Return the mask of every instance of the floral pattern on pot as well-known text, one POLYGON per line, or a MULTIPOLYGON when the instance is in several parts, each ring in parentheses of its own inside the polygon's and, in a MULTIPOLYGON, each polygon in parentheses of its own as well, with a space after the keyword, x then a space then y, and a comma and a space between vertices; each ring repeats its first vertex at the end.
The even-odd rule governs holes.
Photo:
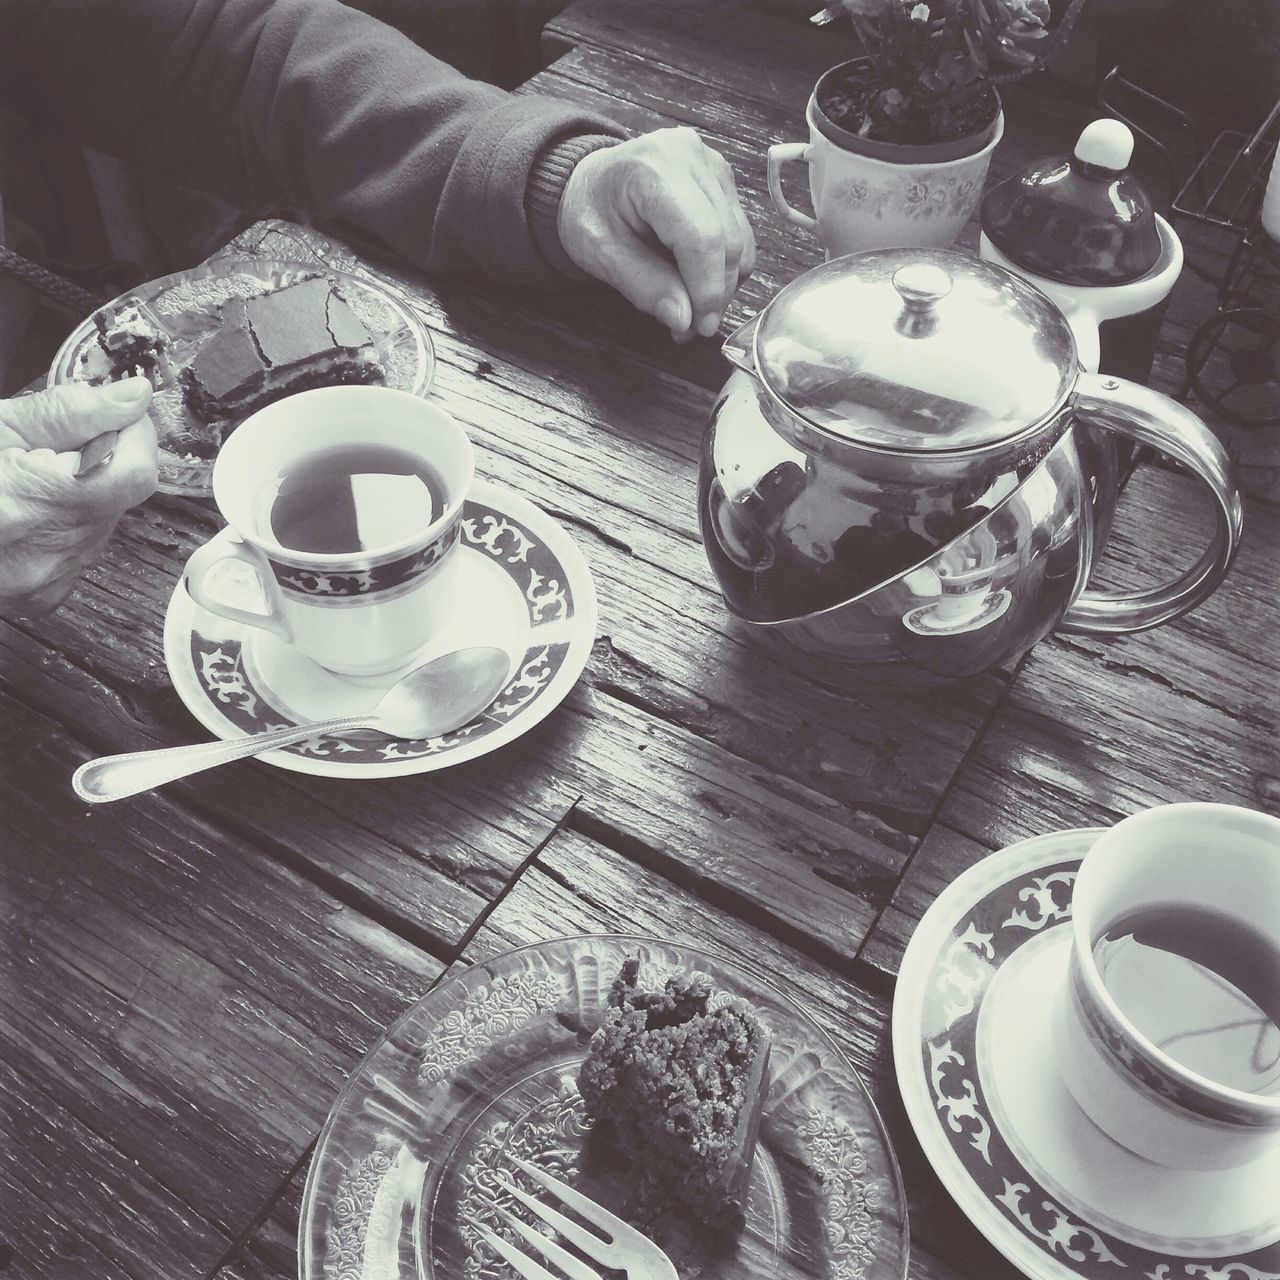
POLYGON ((294 565, 268 557, 268 563, 279 586, 288 594, 305 597, 351 598, 402 590, 426 576, 458 541, 461 520, 455 520, 428 545, 398 559, 356 570, 343 567, 329 569, 294 565))
POLYGON ((926 161, 910 147, 904 147, 890 160, 836 142, 822 131, 812 98, 808 112, 809 140, 805 147, 777 146, 769 149, 770 195, 778 212, 788 220, 813 229, 828 258, 882 248, 910 246, 944 248, 952 245, 979 203, 994 148, 1003 133, 1003 115, 998 115, 994 133, 975 151, 948 159, 926 161), (780 183, 780 165, 802 158, 808 165, 809 189, 816 220, 789 206, 780 183))
POLYGON ((853 178, 846 182, 835 194, 852 208, 858 208, 875 217, 904 217, 912 220, 968 218, 981 185, 970 177, 947 176, 941 177, 913 176, 907 172, 883 181, 871 181, 865 178, 853 178))
MULTIPOLYGON (((433 739, 401 740, 373 730, 347 736, 320 735, 284 749, 293 754, 351 764, 380 763, 443 754, 501 729, 543 693, 562 666, 569 651, 569 641, 529 646, 510 681, 480 717, 433 739)), ((458 525, 464 545, 489 557, 511 578, 526 603, 531 627, 573 616, 574 602, 564 569, 554 552, 529 529, 508 514, 469 500, 458 525)), ((245 734, 289 726, 295 722, 272 705, 268 691, 256 687, 239 640, 204 636, 196 626, 190 636, 191 662, 202 690, 217 706, 219 713, 245 734)))
POLYGON ((977 1031, 984 992, 1007 959, 1031 939, 1071 918, 1071 891, 1080 861, 1076 860, 1032 870, 996 886, 955 923, 925 992, 921 1024, 942 1028, 922 1043, 922 1069, 934 1107, 941 1119, 939 1130, 973 1182, 1006 1214, 1011 1224, 1053 1261, 1086 1280, 1120 1280, 1125 1276, 1170 1280, 1280 1280, 1280 1242, 1232 1257, 1186 1256, 1139 1247, 1110 1234, 1103 1226, 1085 1223, 1057 1201, 1010 1148, 995 1123, 978 1068, 977 1031))

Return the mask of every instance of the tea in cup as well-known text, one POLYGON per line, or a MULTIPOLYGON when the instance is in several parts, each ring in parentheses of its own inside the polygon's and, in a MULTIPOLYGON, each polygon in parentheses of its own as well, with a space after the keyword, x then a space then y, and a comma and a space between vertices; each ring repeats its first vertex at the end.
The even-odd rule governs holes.
POLYGON ((1053 1014, 1053 1036, 1064 1079, 1077 1103, 1101 1129, 1128 1149, 1157 1163, 1184 1168, 1223 1169, 1245 1164, 1280 1143, 1280 819, 1234 805, 1196 803, 1161 806, 1123 820, 1100 837, 1082 862, 1073 891, 1072 945, 1067 975, 1053 1014))
POLYGON ((373 676, 405 666, 443 624, 455 606, 457 548, 463 504, 473 478, 473 450, 464 430, 443 410, 405 392, 367 385, 318 388, 282 399, 251 415, 224 444, 213 469, 212 494, 231 531, 194 552, 183 576, 187 591, 202 608, 274 635, 332 672, 373 676), (247 566, 260 584, 266 607, 263 613, 241 608, 218 592, 218 572, 230 561, 247 566))

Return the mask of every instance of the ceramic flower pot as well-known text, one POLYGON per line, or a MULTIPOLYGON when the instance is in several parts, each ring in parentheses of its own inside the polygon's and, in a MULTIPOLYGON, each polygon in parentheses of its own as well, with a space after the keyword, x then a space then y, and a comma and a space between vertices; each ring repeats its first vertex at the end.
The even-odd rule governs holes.
POLYGON ((821 107, 825 87, 865 59, 834 66, 818 80, 805 110, 810 134, 808 143, 783 143, 768 148, 768 184, 775 208, 784 219, 813 232, 829 258, 888 247, 950 247, 978 205, 992 154, 1003 133, 1003 110, 978 132, 947 143, 911 145, 864 138, 835 123, 821 107), (782 189, 782 166, 798 160, 807 164, 815 218, 791 206, 782 189))

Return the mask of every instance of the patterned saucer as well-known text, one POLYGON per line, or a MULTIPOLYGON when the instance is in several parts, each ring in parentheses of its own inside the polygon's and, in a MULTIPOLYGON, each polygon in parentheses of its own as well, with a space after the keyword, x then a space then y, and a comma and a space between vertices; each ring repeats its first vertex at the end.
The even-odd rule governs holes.
POLYGON ((905 1280, 908 1254, 906 1205, 895 1157, 874 1105, 853 1068, 813 1020, 768 981, 720 957, 652 938, 596 935, 537 942, 452 973, 395 1023, 353 1074, 320 1133, 304 1192, 299 1231, 299 1277, 309 1280, 516 1280, 475 1231, 479 1222, 516 1241, 502 1211, 532 1220, 507 1189, 511 1154, 544 1168, 626 1217, 633 1188, 627 1170, 593 1134, 575 1081, 592 1035, 604 1017, 610 985, 627 957, 638 957, 642 985, 659 988, 672 973, 708 973, 719 998, 748 1000, 772 1035, 768 1085, 741 1232, 713 1232, 670 1210, 643 1227, 666 1250, 684 1280, 905 1280))
POLYGON ((893 1044, 897 1074, 907 1114, 933 1168, 958 1204, 984 1235, 1023 1272, 1040 1280, 1280 1280, 1280 1145, 1264 1158, 1230 1172, 1171 1169, 1138 1157, 1108 1138, 1078 1109, 1055 1065, 1048 1024, 1070 949, 1071 892, 1077 868, 1101 829, 1076 829, 1023 841, 983 860, 953 881, 926 912, 910 941, 900 969, 893 1009, 893 1044))
MULTIPOLYGON (((196 605, 180 582, 171 600, 165 622, 165 661, 177 692, 191 713, 218 737, 227 738, 366 710, 408 669, 455 649, 474 644, 496 644, 513 653, 512 678, 485 712, 467 724, 433 739, 402 741, 370 730, 340 737, 322 736, 257 757, 283 768, 317 775, 371 778, 423 773, 472 759, 512 741, 541 721, 565 698, 586 665, 595 636, 596 596, 588 564, 568 534, 533 503, 503 488, 477 480, 466 503, 461 527, 459 607, 447 626, 431 636, 404 669, 374 677, 339 676, 317 665, 267 632, 225 619, 196 605)), ((251 611, 262 609, 258 586, 249 576, 234 584, 247 598, 235 601, 251 611)), ((223 575, 218 588, 225 591, 230 572, 223 575)))

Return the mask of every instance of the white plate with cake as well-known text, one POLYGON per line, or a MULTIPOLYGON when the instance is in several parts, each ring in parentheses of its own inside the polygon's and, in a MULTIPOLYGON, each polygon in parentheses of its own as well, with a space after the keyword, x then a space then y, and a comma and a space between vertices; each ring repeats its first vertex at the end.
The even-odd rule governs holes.
POLYGON ((146 283, 98 309, 66 338, 50 369, 50 384, 81 380, 100 384, 140 372, 156 387, 152 410, 160 445, 160 490, 169 493, 209 497, 212 465, 222 441, 246 416, 281 396, 318 386, 346 383, 375 383, 421 395, 428 391, 434 368, 434 350, 427 330, 403 301, 373 282, 331 268, 245 257, 225 258, 146 283))
POLYGON ((320 1134, 304 1194, 299 1235, 301 1280, 415 1275, 430 1280, 512 1280, 477 1226, 517 1242, 508 1214, 534 1222, 509 1187, 535 1187, 516 1160, 549 1172, 629 1221, 663 1248, 684 1280, 904 1280, 908 1254, 906 1204, 895 1156, 875 1106, 851 1065, 810 1017, 767 980, 720 956, 654 938, 592 934, 532 944, 465 968, 436 986, 392 1027, 353 1074, 320 1134))

